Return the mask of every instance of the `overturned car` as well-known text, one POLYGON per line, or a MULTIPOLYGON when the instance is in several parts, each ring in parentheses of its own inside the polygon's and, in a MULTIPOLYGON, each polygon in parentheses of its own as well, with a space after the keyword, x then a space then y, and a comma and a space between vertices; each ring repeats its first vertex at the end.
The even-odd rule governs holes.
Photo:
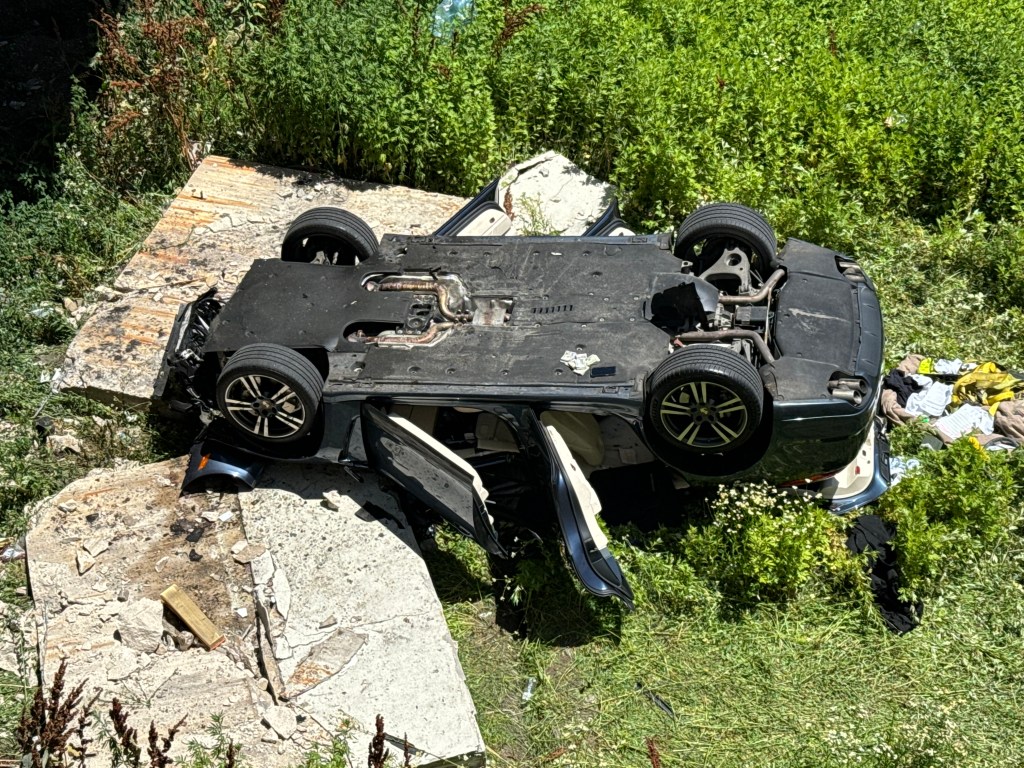
POLYGON ((202 416, 205 426, 186 483, 218 470, 252 483, 244 457, 333 463, 376 470, 500 558, 526 530, 543 537, 557 528, 573 568, 586 590, 632 603, 632 593, 596 520, 602 506, 641 503, 642 489, 622 494, 640 476, 648 486, 708 485, 746 478, 819 490, 838 513, 877 499, 887 485, 886 445, 873 428, 883 354, 882 318, 874 286, 857 263, 834 251, 791 238, 778 253, 775 235, 760 213, 736 204, 710 204, 689 215, 674 234, 634 235, 612 208, 581 236, 504 237, 494 183, 431 236, 387 235, 379 242, 365 222, 341 209, 317 208, 300 215, 286 233, 280 259, 257 260, 226 303, 210 292, 181 309, 167 354, 170 393, 202 416))

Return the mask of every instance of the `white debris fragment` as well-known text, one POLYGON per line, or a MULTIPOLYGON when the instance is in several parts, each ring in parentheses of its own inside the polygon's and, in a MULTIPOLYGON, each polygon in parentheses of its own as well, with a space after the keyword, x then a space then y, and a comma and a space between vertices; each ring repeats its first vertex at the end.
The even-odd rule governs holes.
POLYGON ((84 550, 94 557, 96 557, 109 548, 109 541, 102 539, 92 539, 83 544, 84 550))
POLYGON ((282 568, 277 568, 274 573, 272 580, 272 588, 275 600, 275 607, 283 619, 287 620, 290 611, 291 595, 291 589, 286 574, 282 568))
POLYGON ((288 659, 293 656, 293 651, 285 636, 280 637, 276 638, 274 645, 274 655, 276 659, 281 660, 288 659))
POLYGON ((225 511, 219 515, 217 519, 222 522, 226 522, 230 520, 234 517, 234 513, 231 511, 225 511))
POLYGON ((140 657, 130 649, 123 646, 116 646, 106 653, 109 659, 106 669, 106 676, 108 681, 119 681, 132 675, 140 666, 140 657))
POLYGON ((275 570, 275 566, 272 554, 268 551, 262 554, 251 561, 250 565, 254 584, 259 587, 268 584, 273 576, 275 570))
POLYGON ((253 544, 245 542, 246 545, 235 551, 235 547, 231 547, 234 560, 241 564, 247 564, 258 558, 266 552, 266 547, 261 544, 253 544))
POLYGON ((78 503, 73 500, 69 500, 58 505, 58 510, 62 512, 70 514, 76 511, 78 507, 78 503))
POLYGON ((79 575, 83 575, 91 569, 96 563, 95 559, 91 554, 84 550, 79 550, 76 556, 77 567, 79 575))
POLYGON ((560 361, 578 375, 584 375, 593 366, 600 362, 600 358, 594 354, 587 355, 581 352, 574 352, 568 350, 561 356, 560 361))
POLYGON ((119 614, 118 627, 122 643, 130 648, 144 652, 154 652, 161 642, 163 633, 163 605, 158 601, 147 598, 143 598, 129 603, 119 614))
POLYGON ((339 511, 343 509, 344 505, 344 497, 336 490, 332 489, 323 493, 323 504, 329 509, 335 511, 339 511))
POLYGON ((262 722, 272 728, 281 738, 286 739, 290 738, 295 731, 297 726, 297 722, 294 712, 290 709, 280 705, 269 707, 264 713, 262 722))
POLYGON ((248 614, 248 609, 245 607, 240 607, 235 609, 235 613, 241 618, 247 618, 248 614))
POLYGON ((245 539, 241 539, 233 545, 230 549, 231 555, 236 555, 249 546, 249 542, 245 539))
POLYGON ((65 453, 70 452, 78 454, 82 454, 82 448, 79 440, 74 435, 49 435, 46 441, 48 447, 52 453, 65 453))

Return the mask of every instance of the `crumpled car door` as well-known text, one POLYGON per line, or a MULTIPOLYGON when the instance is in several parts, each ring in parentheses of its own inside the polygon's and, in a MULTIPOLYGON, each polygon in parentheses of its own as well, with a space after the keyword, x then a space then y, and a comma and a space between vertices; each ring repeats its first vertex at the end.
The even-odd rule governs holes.
POLYGON ((619 598, 631 611, 634 607, 632 591, 616 560, 609 550, 607 538, 596 520, 602 506, 598 496, 576 463, 565 441, 554 427, 542 425, 538 418, 532 417, 532 431, 545 448, 549 458, 551 474, 550 484, 559 524, 573 569, 583 586, 593 594, 604 597, 613 596, 619 598))
POLYGON ((419 500, 440 514, 463 534, 475 540, 493 555, 505 556, 506 552, 499 541, 490 515, 486 508, 487 492, 478 473, 471 465, 429 434, 401 416, 386 413, 375 406, 364 404, 361 409, 362 433, 367 459, 373 469, 397 483, 419 500))

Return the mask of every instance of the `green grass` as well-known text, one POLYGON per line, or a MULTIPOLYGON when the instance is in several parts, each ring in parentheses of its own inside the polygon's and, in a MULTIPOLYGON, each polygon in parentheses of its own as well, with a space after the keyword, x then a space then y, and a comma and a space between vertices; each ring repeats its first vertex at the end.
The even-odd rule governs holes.
MULTIPOLYGON (((862 602, 830 599, 811 589, 787 606, 768 605, 724 619, 717 608, 666 616, 658 604, 639 603, 636 613, 621 617, 621 625, 590 626, 594 637, 582 642, 578 615, 561 607, 581 599, 571 590, 548 596, 545 639, 516 640, 493 627, 494 602, 488 598, 448 603, 446 609, 495 766, 648 766, 644 739, 652 737, 666 765, 765 766, 1016 766, 1024 759, 1024 746, 1019 739, 1019 703, 1024 683, 1024 594, 1019 583, 1024 550, 1018 539, 965 571, 940 599, 927 603, 923 626, 903 637, 892 636, 862 602), (522 692, 530 675, 541 680, 532 699, 523 703, 522 692), (671 706, 674 716, 657 707, 644 692, 649 690, 671 706)), ((475 557, 459 547, 461 557, 475 557)))

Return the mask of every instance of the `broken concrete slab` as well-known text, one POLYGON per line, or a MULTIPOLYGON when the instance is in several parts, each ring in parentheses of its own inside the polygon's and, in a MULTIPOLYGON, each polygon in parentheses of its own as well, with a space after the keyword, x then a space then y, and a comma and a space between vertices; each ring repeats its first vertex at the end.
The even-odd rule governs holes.
POLYGON ((539 234, 582 235, 590 225, 596 222, 615 198, 615 190, 613 186, 588 174, 561 155, 550 151, 511 167, 498 182, 497 203, 512 214, 511 228, 506 235, 513 236, 539 234))
POLYGON ((159 601, 148 598, 128 602, 118 615, 117 628, 120 641, 126 647, 145 653, 154 653, 161 642, 163 634, 163 607, 159 601))
MULTIPOLYGON (((115 695, 123 702, 131 726, 145 735, 152 719, 163 733, 188 714, 171 756, 182 755, 190 739, 205 739, 214 714, 222 715, 225 735, 243 746, 251 764, 274 767, 297 763, 311 745, 329 736, 318 727, 272 747, 262 742, 262 710, 271 703, 251 641, 253 622, 236 614, 237 607, 252 607, 252 585, 246 567, 235 562, 229 551, 243 536, 239 517, 209 525, 200 543, 187 543, 180 519, 200 521, 203 510, 237 507, 235 494, 201 494, 179 499, 178 491, 186 463, 184 458, 143 467, 96 471, 37 506, 27 539, 28 565, 44 686, 50 684, 62 660, 67 660, 69 685, 85 682, 85 700, 98 695, 97 710, 106 711, 115 695), (161 591, 173 582, 188 590, 229 638, 220 651, 211 652, 195 647, 183 652, 161 641, 166 628, 183 637, 172 615, 158 603, 161 591), (76 558, 87 542, 105 541, 89 571, 79 575, 76 558), (204 555, 200 562, 189 561, 188 552, 195 546, 204 555)), ((98 753, 89 766, 110 765, 106 755, 98 753)), ((97 753, 103 752, 104 740, 98 732, 92 734, 97 753)))
POLYGON ((248 539, 266 545, 272 558, 253 560, 258 607, 270 624, 270 638, 278 649, 286 646, 291 653, 278 657, 280 695, 327 729, 336 728, 341 717, 350 721, 347 739, 355 754, 361 754, 374 731, 375 715, 382 714, 396 733, 404 733, 420 751, 416 765, 428 765, 441 759, 482 766, 484 748, 475 718, 475 710, 438 600, 412 533, 394 499, 380 489, 373 475, 358 483, 342 470, 289 465, 272 467, 262 478, 260 488, 239 496, 248 539), (289 595, 287 618, 279 613, 280 595, 272 595, 279 573, 286 573, 289 595), (382 520, 364 510, 371 504, 390 513, 382 520), (329 491, 332 504, 322 501, 329 491))

